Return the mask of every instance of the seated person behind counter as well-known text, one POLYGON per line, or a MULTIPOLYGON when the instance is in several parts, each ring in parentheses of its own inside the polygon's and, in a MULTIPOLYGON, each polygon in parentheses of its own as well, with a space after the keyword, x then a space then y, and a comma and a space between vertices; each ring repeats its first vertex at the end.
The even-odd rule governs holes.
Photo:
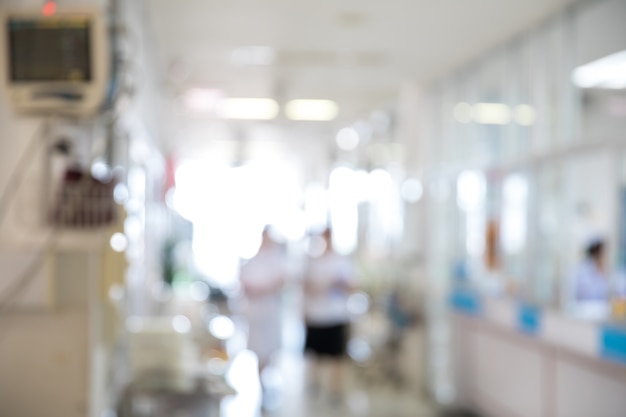
POLYGON ((601 238, 595 238, 589 241, 585 251, 585 259, 578 267, 575 273, 575 296, 577 302, 608 302, 610 288, 605 266, 605 254, 606 242, 601 238))

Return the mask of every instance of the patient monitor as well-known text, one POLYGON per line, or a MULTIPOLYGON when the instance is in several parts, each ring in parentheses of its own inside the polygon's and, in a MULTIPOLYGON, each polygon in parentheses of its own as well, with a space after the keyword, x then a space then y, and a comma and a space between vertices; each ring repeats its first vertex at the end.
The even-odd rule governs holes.
POLYGON ((82 116, 95 114, 99 109, 106 95, 109 73, 109 56, 107 32, 103 19, 102 12, 95 10, 78 10, 69 12, 60 11, 52 16, 44 16, 39 12, 17 12, 6 11, 0 12, 0 74, 13 107, 18 113, 44 116, 53 115, 82 116))

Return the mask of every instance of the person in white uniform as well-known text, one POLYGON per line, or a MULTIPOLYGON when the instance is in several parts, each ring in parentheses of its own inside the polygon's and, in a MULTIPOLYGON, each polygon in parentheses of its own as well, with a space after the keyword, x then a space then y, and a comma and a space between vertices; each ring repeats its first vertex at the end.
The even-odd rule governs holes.
POLYGON ((262 243, 257 255, 242 266, 240 272, 240 280, 246 301, 245 315, 247 319, 249 329, 248 340, 248 348, 257 355, 259 363, 259 371, 263 370, 268 364, 273 356, 281 347, 281 293, 285 278, 285 258, 281 248, 270 239, 267 229, 263 232, 262 243))
MULTIPOLYGON (((342 386, 342 359, 345 355, 349 329, 348 297, 354 289, 354 273, 351 262, 345 257, 338 254, 333 250, 331 230, 327 229, 323 234, 326 244, 326 249, 322 256, 310 260, 304 278, 304 316, 306 327, 305 351, 310 354, 316 359, 328 360, 331 364, 332 370, 332 389, 331 396, 338 397, 342 386)), ((315 363, 314 372, 318 372, 319 363, 315 363)), ((319 383, 317 376, 313 383, 316 388, 319 383)))

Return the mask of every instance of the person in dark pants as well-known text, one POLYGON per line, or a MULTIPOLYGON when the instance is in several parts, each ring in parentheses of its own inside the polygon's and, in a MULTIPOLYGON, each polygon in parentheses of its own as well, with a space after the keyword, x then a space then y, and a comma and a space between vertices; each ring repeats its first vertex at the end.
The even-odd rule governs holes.
POLYGON ((322 362, 327 362, 330 366, 331 374, 330 397, 335 402, 340 401, 343 382, 343 359, 345 355, 349 332, 349 317, 347 305, 347 300, 354 288, 354 274, 351 262, 345 257, 338 254, 333 250, 331 230, 327 229, 323 235, 326 245, 325 251, 320 257, 311 259, 308 265, 304 279, 304 311, 306 330, 305 351, 314 358, 313 369, 313 386, 316 390, 320 385, 320 366, 322 362))

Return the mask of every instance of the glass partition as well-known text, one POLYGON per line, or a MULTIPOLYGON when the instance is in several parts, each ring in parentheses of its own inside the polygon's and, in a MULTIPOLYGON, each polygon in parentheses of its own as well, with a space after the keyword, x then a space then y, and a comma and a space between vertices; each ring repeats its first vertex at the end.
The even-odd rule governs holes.
POLYGON ((529 237, 529 230, 531 223, 530 212, 532 185, 528 173, 521 171, 515 171, 505 176, 502 185, 500 205, 501 209, 500 218, 501 229, 500 244, 502 256, 502 271, 510 286, 510 291, 518 291, 524 286, 524 282, 531 273, 530 262, 529 237))
POLYGON ((531 302, 554 307, 568 307, 574 298, 573 273, 583 260, 584 247, 595 235, 606 239, 613 287, 620 281, 616 276, 626 275, 626 157, 618 161, 619 143, 626 128, 626 2, 622 0, 601 0, 578 3, 470 64, 440 83, 435 94, 438 140, 435 168, 455 173, 455 196, 446 203, 453 206, 454 226, 449 225, 450 267, 462 260, 468 265, 469 276, 497 278, 508 293, 517 293, 531 302))
POLYGON ((578 88, 582 118, 582 135, 585 140, 605 140, 624 131, 626 127, 626 23, 626 3, 622 0, 605 0, 584 4, 575 18, 575 35, 578 46, 575 58, 575 68, 570 75, 571 82, 578 88))

